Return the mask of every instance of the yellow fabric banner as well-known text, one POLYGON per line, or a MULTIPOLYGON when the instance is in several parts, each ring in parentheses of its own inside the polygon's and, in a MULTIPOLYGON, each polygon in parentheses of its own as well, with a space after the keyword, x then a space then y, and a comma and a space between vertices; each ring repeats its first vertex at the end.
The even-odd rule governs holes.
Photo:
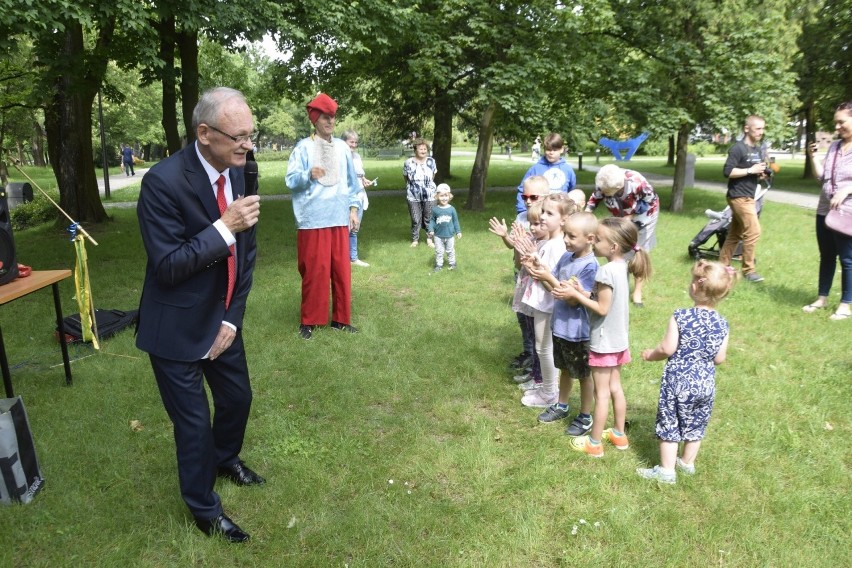
POLYGON ((96 325, 93 321, 92 315, 94 312, 89 277, 87 262, 87 255, 85 247, 85 240, 83 234, 77 234, 74 239, 76 254, 75 279, 76 296, 79 310, 83 341, 87 342, 91 341, 94 348, 99 350, 99 346, 96 325))

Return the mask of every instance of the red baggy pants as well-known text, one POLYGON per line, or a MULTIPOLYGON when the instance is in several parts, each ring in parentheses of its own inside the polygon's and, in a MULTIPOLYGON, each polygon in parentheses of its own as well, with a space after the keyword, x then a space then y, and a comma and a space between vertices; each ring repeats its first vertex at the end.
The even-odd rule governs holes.
POLYGON ((297 243, 297 263, 302 279, 301 323, 308 325, 324 325, 328 323, 329 303, 329 281, 331 285, 332 311, 332 321, 347 325, 351 324, 351 263, 349 257, 349 230, 347 226, 298 230, 297 243))

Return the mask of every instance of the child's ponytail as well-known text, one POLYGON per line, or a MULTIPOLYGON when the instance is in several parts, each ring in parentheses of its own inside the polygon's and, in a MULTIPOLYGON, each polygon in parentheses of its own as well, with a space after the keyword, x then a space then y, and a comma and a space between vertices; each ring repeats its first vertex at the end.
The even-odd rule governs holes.
POLYGON ((637 245, 634 245, 633 250, 633 256, 628 263, 628 272, 636 278, 641 279, 651 278, 653 271, 649 254, 643 249, 637 245))
POLYGON ((609 217, 602 220, 601 224, 609 229, 612 241, 619 247, 623 255, 629 258, 628 265, 628 272, 637 278, 642 279, 649 278, 652 274, 652 268, 650 258, 647 252, 638 245, 639 233, 638 228, 630 219, 617 217, 609 217))

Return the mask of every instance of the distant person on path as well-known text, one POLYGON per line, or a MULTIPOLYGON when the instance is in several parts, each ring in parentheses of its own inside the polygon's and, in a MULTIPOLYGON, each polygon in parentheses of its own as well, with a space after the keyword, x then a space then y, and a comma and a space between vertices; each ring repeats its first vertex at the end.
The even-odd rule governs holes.
POLYGON ((416 247, 419 243, 419 235, 422 228, 427 234, 427 244, 431 247, 435 246, 432 238, 428 237, 428 224, 431 217, 431 210, 434 203, 436 186, 434 180, 437 173, 437 168, 435 160, 429 156, 429 148, 425 140, 417 137, 412 143, 414 156, 406 160, 403 167, 403 174, 406 184, 406 192, 409 211, 411 219, 411 247, 416 247))
POLYGON ((435 245, 435 266, 432 272, 441 272, 444 262, 444 254, 446 253, 449 270, 455 270, 457 265, 455 250, 455 238, 461 239, 462 235, 458 215, 454 207, 449 204, 453 197, 449 185, 441 183, 436 190, 436 197, 437 203, 433 206, 427 232, 435 245))
MULTIPOLYGON (((836 109, 834 117, 835 126, 839 139, 831 144, 823 160, 813 159, 815 176, 822 181, 822 190, 819 197, 816 215, 816 234, 820 257, 818 288, 818 298, 812 303, 802 308, 804 312, 810 313, 826 307, 836 268, 838 257, 841 265, 841 297, 837 310, 829 317, 834 321, 852 318, 852 237, 826 227, 826 217, 831 209, 837 209, 842 204, 850 205, 852 193, 852 101, 841 103, 836 109)), ((811 155, 815 158, 817 150, 816 144, 811 144, 810 149, 811 155)))
POLYGON ((532 152, 531 159, 534 164, 539 161, 541 157, 541 140, 540 136, 537 136, 532 147, 532 152))
POLYGON ((173 426, 181 494, 201 531, 239 543, 250 537, 224 514, 219 495, 213 490, 217 475, 242 486, 264 484, 264 479, 246 466, 240 458, 252 397, 242 332, 243 320, 256 258, 255 226, 259 217, 259 196, 244 196, 245 153, 250 149, 254 124, 252 114, 241 92, 221 87, 205 92, 194 109, 192 121, 197 141, 156 164, 143 178, 137 211, 147 261, 139 311, 136 347, 148 353, 162 400, 173 426), (212 395, 215 412, 212 419, 204 382, 212 395))
POLYGON ((351 263, 349 259, 349 233, 358 230, 361 202, 358 195, 362 188, 355 171, 350 147, 343 141, 333 137, 337 102, 326 94, 321 93, 305 106, 310 120, 314 126, 315 132, 297 144, 290 156, 285 181, 292 194, 293 206, 297 228, 297 262, 302 281, 301 320, 299 332, 302 339, 311 340, 315 326, 327 324, 329 315, 329 282, 332 296, 332 329, 354 333, 358 331, 351 323, 351 263))
POLYGON ((563 159, 564 145, 562 137, 557 133, 549 133, 544 140, 545 155, 526 172, 518 188, 516 207, 518 212, 526 211, 526 206, 522 198, 524 182, 527 178, 536 175, 542 176, 548 181, 549 192, 570 192, 576 185, 576 176, 571 166, 563 159))
POLYGON ((361 157, 357 151, 359 140, 358 134, 353 130, 346 130, 342 136, 342 140, 350 147, 352 154, 352 159, 356 174, 360 183, 360 188, 358 194, 361 206, 358 212, 358 228, 354 230, 350 230, 350 261, 353 266, 365 267, 369 267, 369 264, 359 259, 358 248, 358 236, 361 229, 363 213, 368 209, 369 203, 366 188, 372 185, 372 182, 366 178, 361 157))
MULTIPOLYGON (((649 253, 656 245, 656 227, 659 215, 659 199, 653 188, 646 178, 636 171, 621 168, 614 164, 608 164, 601 167, 595 178, 595 190, 590 197, 585 211, 593 212, 601 200, 613 216, 627 218, 635 224, 639 231, 639 247, 649 253)), ((643 291, 644 279, 636 278, 632 299, 633 304, 638 307, 643 307, 643 291)), ((625 256, 628 263, 634 254, 630 252, 625 256)))
POLYGON ((660 465, 652 468, 638 468, 637 472, 641 477, 668 484, 676 483, 676 468, 686 475, 695 474, 695 460, 711 416, 715 397, 715 366, 725 362, 729 335, 729 323, 714 308, 727 296, 733 284, 734 270, 720 263, 701 260, 692 268, 692 279, 688 292, 694 303, 693 308, 677 309, 669 321, 665 336, 656 348, 642 350, 642 358, 646 361, 658 361, 668 358, 662 375, 655 431, 660 443, 660 465), (683 443, 682 456, 678 456, 680 443, 683 443))
POLYGON ((755 271, 755 254, 756 244, 761 234, 761 228, 756 210, 755 195, 760 181, 767 179, 765 172, 768 164, 760 143, 764 135, 765 121, 760 116, 752 115, 746 119, 744 126, 744 137, 730 148, 723 169, 723 175, 728 179, 727 202, 731 209, 732 219, 725 242, 720 251, 719 261, 726 265, 730 266, 735 250, 742 240, 742 272, 745 280, 755 283, 761 282, 765 279, 755 271))
POLYGON ((134 154, 132 149, 129 145, 121 144, 121 151, 122 161, 123 167, 127 177, 135 176, 134 165, 134 154))

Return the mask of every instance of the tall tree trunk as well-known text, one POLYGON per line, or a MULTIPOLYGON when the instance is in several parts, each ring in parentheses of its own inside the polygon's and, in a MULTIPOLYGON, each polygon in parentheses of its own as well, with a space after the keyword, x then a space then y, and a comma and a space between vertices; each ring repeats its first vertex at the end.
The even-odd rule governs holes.
MULTIPOLYGON (((82 26, 69 23, 63 32, 58 32, 56 58, 68 65, 65 71, 57 75, 54 91, 45 109, 45 123, 48 143, 53 159, 51 164, 58 184, 61 208, 77 222, 101 222, 108 219, 100 199, 93 157, 92 134, 92 109, 97 90, 106 68, 106 64, 89 63, 90 67, 84 69, 84 54, 82 26)), ((58 224, 67 224, 65 217, 58 215, 58 224)), ((101 34, 112 34, 109 30, 101 34)))
POLYGON ((440 183, 448 180, 451 176, 450 168, 451 162, 452 136, 452 124, 454 109, 452 102, 444 90, 439 89, 434 104, 434 136, 432 149, 437 169, 436 182, 440 183))
POLYGON ((805 105, 804 113, 805 125, 805 133, 806 147, 804 148, 805 156, 805 160, 803 172, 803 179, 809 179, 813 177, 813 158, 810 153, 809 146, 816 138, 815 111, 814 101, 810 100, 805 105))
POLYGON ((471 175, 468 199, 464 206, 466 210, 483 211, 485 207, 485 197, 488 169, 493 146, 493 137, 495 117, 497 106, 496 102, 491 102, 484 112, 480 122, 477 151, 471 175))
POLYGON ((177 34, 178 43, 181 65, 181 80, 180 87, 183 118, 187 144, 195 141, 196 134, 192 127, 192 116, 194 108, 199 98, 198 48, 198 35, 197 30, 188 31, 184 30, 177 34))
POLYGON ((34 120, 33 123, 33 135, 31 139, 34 166, 43 167, 46 165, 44 153, 43 149, 44 145, 44 133, 42 128, 38 121, 34 120))
POLYGON ((160 21, 159 30, 160 47, 159 56, 164 63, 161 79, 162 83, 162 121, 168 149, 171 155, 182 148, 181 138, 178 130, 177 111, 176 78, 174 48, 176 43, 175 20, 173 16, 166 16, 160 21))
POLYGON ((677 136, 677 142, 676 159, 673 184, 671 198, 670 211, 675 212, 681 212, 683 209, 686 160, 689 134, 693 127, 691 123, 685 123, 680 126, 677 136))
POLYGON ((675 138, 673 134, 668 137, 668 156, 666 166, 670 167, 675 165, 675 138))

